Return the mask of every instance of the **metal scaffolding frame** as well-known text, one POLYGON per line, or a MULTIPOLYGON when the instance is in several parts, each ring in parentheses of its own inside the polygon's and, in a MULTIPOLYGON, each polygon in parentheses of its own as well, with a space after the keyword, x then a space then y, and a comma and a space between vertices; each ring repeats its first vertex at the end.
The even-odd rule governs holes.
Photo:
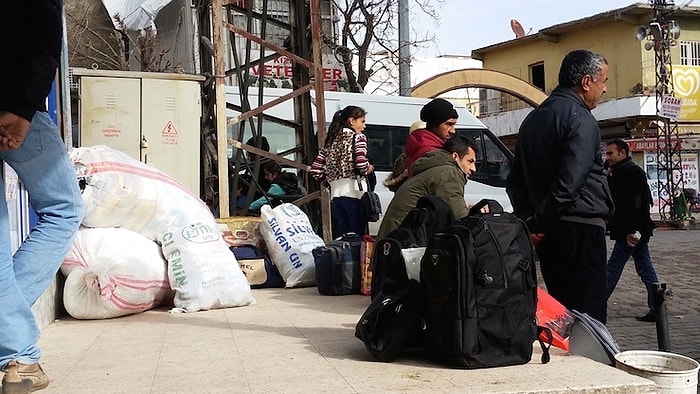
MULTIPOLYGON (((303 171, 303 185, 308 194, 293 203, 304 206, 315 228, 324 232, 324 238, 330 237, 330 212, 327 193, 322 193, 318 184, 307 176, 308 167, 313 161, 319 146, 325 138, 325 117, 323 79, 312 76, 323 74, 321 55, 321 29, 320 0, 288 0, 289 22, 280 20, 270 13, 268 5, 271 0, 252 1, 248 0, 199 0, 197 4, 199 15, 200 59, 202 73, 209 77, 203 88, 202 143, 204 199, 214 211, 217 207, 221 217, 230 216, 230 190, 236 190, 240 177, 238 169, 248 167, 255 178, 261 170, 259 161, 264 157, 303 171), (264 86, 259 83, 256 107, 250 104, 247 81, 251 68, 256 65, 261 69, 265 62, 283 55, 293 62, 293 92, 263 105, 264 86), (261 149, 262 119, 288 126, 295 131, 297 146, 278 155, 261 149), (294 122, 265 114, 266 110, 287 100, 294 100, 294 122), (283 48, 267 41, 267 24, 289 30, 289 45, 283 48), (239 88, 240 106, 226 103, 226 81, 234 78, 239 88), (245 127, 249 127, 255 141, 255 147, 242 142, 245 127), (233 67, 225 70, 226 48, 230 48, 233 67), (257 155, 253 162, 247 163, 242 154, 235 153, 245 151, 257 155), (233 22, 234 16, 244 17, 246 27, 242 28, 233 22), (230 167, 227 155, 228 146, 234 147, 234 156, 230 167), (315 106, 318 134, 314 129, 311 107, 315 106), (227 119, 226 108, 235 110, 241 114, 227 119), (238 126, 230 139, 227 131, 229 126, 238 126), (312 106, 310 92, 314 89, 316 104, 312 106), (282 157, 294 153, 297 160, 289 160, 282 157), (243 49, 237 43, 237 39, 246 41, 243 49), (258 50, 253 51, 253 44, 258 44, 258 50)), ((254 190, 249 190, 247 203, 251 202, 254 190)))
POLYGON ((679 205, 680 201, 679 194, 683 194, 683 183, 680 138, 676 120, 665 116, 660 112, 662 108, 662 102, 665 96, 674 96, 672 70, 671 47, 674 40, 672 27, 676 25, 670 18, 670 14, 675 8, 672 0, 651 0, 654 15, 649 27, 657 28, 654 33, 655 38, 653 42, 655 55, 656 96, 657 120, 657 148, 656 155, 659 178, 658 186, 659 206, 659 211, 662 220, 685 220, 685 207, 679 205))

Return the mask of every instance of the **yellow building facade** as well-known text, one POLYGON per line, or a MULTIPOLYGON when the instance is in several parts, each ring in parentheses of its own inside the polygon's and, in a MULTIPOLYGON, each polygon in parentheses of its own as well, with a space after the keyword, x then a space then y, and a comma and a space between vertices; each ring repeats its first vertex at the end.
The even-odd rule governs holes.
MULTIPOLYGON (((649 26, 654 16, 652 5, 638 3, 633 5, 545 28, 537 32, 504 42, 473 50, 472 57, 482 61, 484 69, 504 72, 529 82, 548 94, 557 86, 559 67, 564 56, 574 49, 586 49, 601 54, 608 60, 609 72, 608 90, 598 107, 592 111, 598 120, 603 141, 621 137, 630 143, 633 159, 648 172, 653 192, 656 157, 656 70, 653 43, 647 39, 639 40, 637 34, 640 26, 649 26)), ((700 147, 700 7, 687 6, 671 12, 666 19, 675 20, 681 30, 680 36, 672 42, 670 53, 675 97, 681 98, 680 116, 677 122, 683 166, 684 187, 698 190, 698 151, 700 147)), ((503 111, 514 107, 505 101, 515 99, 497 92, 482 93, 482 99, 487 99, 481 107, 482 120, 493 129, 495 124, 489 122, 489 118, 516 119, 509 124, 498 123, 496 134, 511 140, 517 138, 519 123, 531 109, 522 104, 519 116, 503 116, 503 111)))

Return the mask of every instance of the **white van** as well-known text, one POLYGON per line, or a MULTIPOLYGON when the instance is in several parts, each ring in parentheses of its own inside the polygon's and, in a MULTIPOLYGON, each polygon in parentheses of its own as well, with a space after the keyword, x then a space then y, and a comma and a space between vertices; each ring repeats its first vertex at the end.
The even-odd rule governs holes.
MULTIPOLYGON (((430 99, 395 96, 384 96, 339 92, 324 92, 327 127, 335 112, 349 105, 363 107, 367 112, 365 133, 368 139, 369 153, 377 174, 377 192, 381 199, 383 208, 387 208, 394 193, 383 187, 383 182, 391 173, 394 161, 401 153, 408 134, 408 128, 414 121, 419 120, 419 114, 422 107, 430 99)), ((507 148, 492 132, 464 107, 455 105, 459 115, 456 132, 474 139, 478 147, 476 168, 477 172, 472 175, 465 188, 465 202, 469 207, 484 198, 496 199, 508 211, 512 211, 511 203, 505 191, 506 179, 513 161, 513 155, 507 148)), ((271 152, 281 152, 296 146, 295 135, 291 128, 273 122, 263 121, 262 129, 271 146, 271 152)), ((265 113, 280 118, 289 120, 293 119, 293 101, 288 101, 268 109, 265 113)), ((263 102, 265 103, 289 93, 288 89, 265 88, 263 102)), ((238 105, 239 100, 237 87, 227 87, 227 102, 238 105)), ((257 102, 257 89, 249 89, 251 107, 255 107, 257 102)), ((378 223, 370 223, 370 233, 376 234, 379 227, 378 223)), ((243 139, 244 142, 252 135, 247 127, 243 139)), ((235 116, 239 114, 235 111, 228 109, 227 116, 235 116)), ((232 126, 229 130, 229 138, 233 137, 232 126)))

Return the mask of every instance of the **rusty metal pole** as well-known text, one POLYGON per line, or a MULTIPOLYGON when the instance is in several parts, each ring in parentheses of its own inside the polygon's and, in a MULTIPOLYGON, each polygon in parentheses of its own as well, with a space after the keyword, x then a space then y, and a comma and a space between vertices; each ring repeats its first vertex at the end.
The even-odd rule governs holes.
POLYGON ((213 27, 212 32, 214 52, 215 90, 216 97, 215 102, 216 112, 215 110, 217 145, 217 161, 219 194, 219 217, 226 217, 230 216, 229 198, 229 176, 228 171, 227 148, 228 139, 227 132, 226 112, 225 79, 224 51, 222 30, 223 28, 223 10, 222 0, 211 0, 211 6, 213 27))
MULTIPOLYGON (((323 62, 321 52, 321 23, 320 0, 310 0, 310 9, 312 41, 312 48, 314 68, 314 81, 316 102, 317 120, 317 146, 321 149, 325 141, 325 102, 323 78, 323 62)), ((321 209, 321 217, 324 241, 329 242, 332 238, 331 225, 330 194, 327 188, 321 187, 321 195, 320 199, 321 209)))

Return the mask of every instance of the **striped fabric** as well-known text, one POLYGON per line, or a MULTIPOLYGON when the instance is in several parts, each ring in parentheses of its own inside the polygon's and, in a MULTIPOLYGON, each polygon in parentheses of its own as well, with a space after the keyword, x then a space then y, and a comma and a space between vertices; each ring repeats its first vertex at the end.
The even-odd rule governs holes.
POLYGON ((356 133, 353 129, 345 128, 338 137, 334 140, 329 149, 321 149, 311 166, 309 172, 316 180, 321 181, 326 180, 329 182, 344 178, 354 178, 355 174, 354 168, 362 175, 366 175, 369 165, 367 154, 367 139, 365 135, 361 133, 356 133), (352 151, 353 144, 354 145, 354 155, 352 151))

